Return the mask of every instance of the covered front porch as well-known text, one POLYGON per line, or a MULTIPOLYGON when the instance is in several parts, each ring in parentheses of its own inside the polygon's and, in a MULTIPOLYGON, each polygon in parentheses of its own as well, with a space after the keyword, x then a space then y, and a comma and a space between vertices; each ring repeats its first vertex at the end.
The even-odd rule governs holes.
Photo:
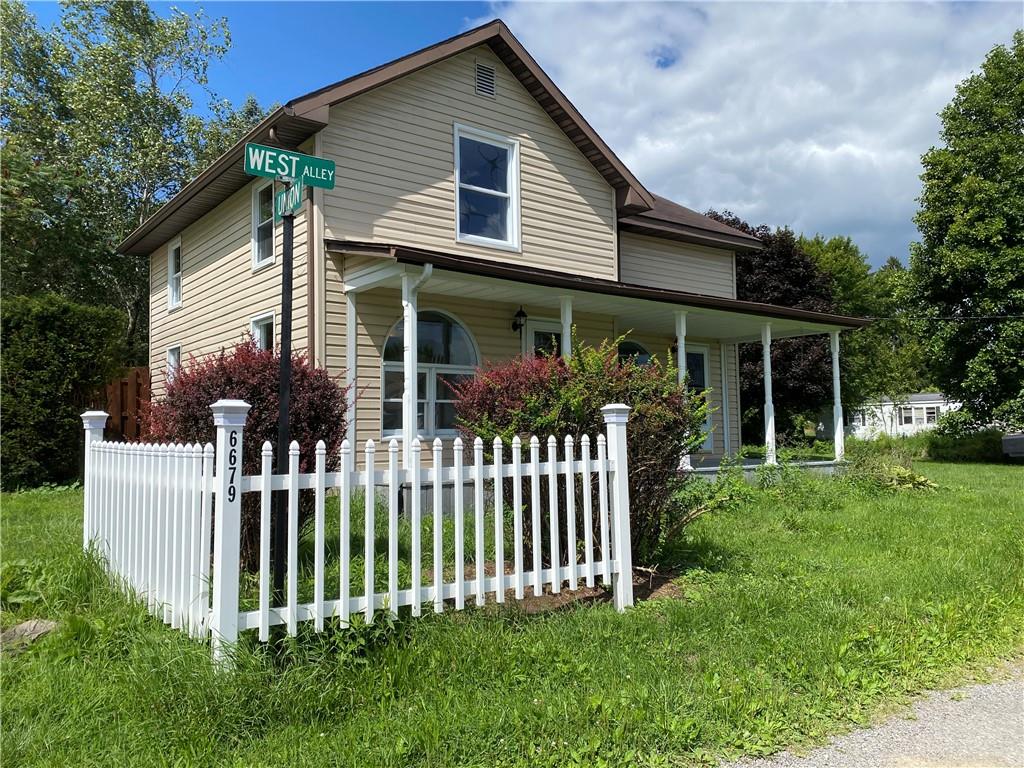
POLYGON ((399 439, 407 463, 412 439, 454 438, 453 409, 444 396, 444 377, 470 375, 476 366, 542 350, 572 357, 574 343, 627 338, 619 353, 671 357, 686 385, 707 390, 711 408, 705 445, 681 462, 701 472, 710 471, 740 449, 738 343, 759 342, 764 349, 766 462, 776 464, 775 427, 771 382, 771 346, 773 339, 828 333, 832 344, 833 418, 839 427, 834 460, 843 459, 839 362, 839 333, 864 321, 787 308, 531 269, 432 252, 375 244, 329 242, 328 251, 342 278, 336 306, 335 333, 328 340, 328 356, 342 362, 349 385, 348 436, 353 444, 369 439, 399 439), (458 339, 459 359, 438 355, 445 336, 458 339))

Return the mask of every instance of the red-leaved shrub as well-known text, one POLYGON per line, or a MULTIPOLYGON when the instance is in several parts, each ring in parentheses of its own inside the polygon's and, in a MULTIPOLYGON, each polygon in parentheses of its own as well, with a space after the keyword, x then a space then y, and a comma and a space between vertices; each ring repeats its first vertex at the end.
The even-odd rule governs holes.
MULTIPOLYGON (((244 432, 243 473, 260 473, 262 444, 268 440, 276 451, 279 406, 278 385, 280 357, 276 351, 261 350, 250 337, 231 350, 188 361, 168 384, 164 398, 152 404, 145 416, 146 440, 158 442, 214 442, 215 432, 210 406, 219 399, 240 399, 251 405, 244 432)), ((315 467, 315 447, 318 440, 324 440, 327 450, 327 472, 338 468, 340 444, 345 433, 345 390, 323 369, 313 366, 304 354, 294 354, 292 360, 290 418, 290 435, 300 445, 300 473, 312 472, 315 467)), ((244 494, 242 504, 242 565, 247 570, 255 570, 258 565, 259 519, 258 494, 244 494)), ((300 526, 312 511, 311 491, 303 491, 300 500, 300 526)))
MULTIPOLYGON (((702 442, 707 405, 702 394, 688 392, 677 383, 676 368, 653 360, 648 366, 618 359, 618 342, 604 342, 597 347, 576 343, 570 361, 552 357, 517 358, 481 369, 476 377, 458 387, 456 409, 464 436, 480 436, 488 447, 497 435, 507 445, 518 434, 527 450, 529 436, 536 435, 542 442, 542 459, 547 455, 546 441, 549 434, 558 437, 561 458, 566 434, 572 436, 577 447, 583 434, 591 436, 592 457, 596 457, 596 437, 606 430, 600 408, 608 404, 623 403, 631 407, 627 431, 633 555, 638 563, 651 562, 662 542, 662 534, 671 527, 674 511, 673 496, 680 480, 678 469, 681 454, 696 449, 702 442)), ((564 488, 557 497, 564 499, 564 488)), ((511 498, 509 485, 505 495, 511 498)))

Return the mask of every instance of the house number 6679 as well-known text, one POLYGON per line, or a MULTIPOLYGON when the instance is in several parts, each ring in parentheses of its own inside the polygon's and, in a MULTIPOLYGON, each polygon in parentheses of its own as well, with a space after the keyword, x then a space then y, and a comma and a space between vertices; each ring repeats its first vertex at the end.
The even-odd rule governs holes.
POLYGON ((234 502, 237 497, 237 482, 238 456, 238 431, 230 431, 228 440, 229 448, 227 459, 227 472, 228 476, 227 489, 227 501, 234 502))

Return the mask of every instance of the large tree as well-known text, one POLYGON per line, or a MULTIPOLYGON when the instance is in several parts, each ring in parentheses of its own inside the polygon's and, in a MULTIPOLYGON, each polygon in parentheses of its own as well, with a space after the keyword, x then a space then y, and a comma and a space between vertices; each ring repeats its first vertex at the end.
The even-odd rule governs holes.
POLYGON ((936 383, 949 396, 964 401, 966 409, 980 422, 993 419, 1024 424, 1024 31, 1018 29, 1011 45, 992 48, 979 71, 960 83, 950 104, 940 113, 942 146, 932 148, 923 155, 923 189, 915 221, 922 237, 911 249, 912 293, 925 320, 929 363, 936 383))
MULTIPOLYGON (((762 250, 743 255, 736 260, 736 298, 829 313, 835 307, 829 279, 800 247, 797 236, 787 228, 773 229, 765 225, 754 227, 729 212, 708 211, 708 216, 759 238, 764 246, 762 250)), ((801 433, 802 423, 815 417, 832 400, 831 377, 831 356, 827 336, 811 336, 773 341, 772 347, 772 378, 777 434, 783 442, 789 435, 801 433)), ((763 440, 763 364, 760 344, 742 344, 740 348, 740 392, 743 409, 743 441, 748 442, 763 440)))
POLYGON ((918 324, 906 309, 906 269, 893 257, 880 270, 872 271, 866 256, 851 238, 843 236, 825 237, 816 234, 813 238, 801 237, 797 243, 829 281, 836 312, 846 315, 873 318, 872 324, 864 328, 843 332, 841 342, 842 401, 848 409, 856 408, 869 400, 885 398, 897 402, 905 400, 907 395, 925 388, 927 384, 918 324))
POLYGON ((2 93, 0 116, 4 158, 2 251, 4 296, 55 292, 90 304, 111 304, 123 310, 128 318, 124 336, 138 352, 144 349, 148 304, 148 264, 143 260, 119 257, 114 250, 118 242, 174 194, 216 153, 263 115, 251 99, 237 112, 208 88, 207 66, 227 53, 230 41, 225 19, 211 20, 201 11, 190 14, 172 8, 163 16, 142 2, 64 2, 60 23, 43 30, 19 1, 0 0, 0 24, 5 36, 0 62, 2 93), (209 109, 211 120, 196 115, 195 108, 209 109))

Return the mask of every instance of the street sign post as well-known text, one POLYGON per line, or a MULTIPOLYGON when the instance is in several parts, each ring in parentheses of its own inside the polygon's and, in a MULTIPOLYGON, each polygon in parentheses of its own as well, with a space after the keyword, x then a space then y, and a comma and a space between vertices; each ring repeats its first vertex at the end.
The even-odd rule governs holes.
POLYGON ((281 221, 285 215, 294 215, 304 202, 306 185, 300 178, 275 194, 274 211, 274 219, 275 223, 281 221))
MULTIPOLYGON (((305 190, 307 186, 331 189, 335 187, 335 165, 333 161, 288 150, 251 143, 244 146, 244 170, 247 175, 272 178, 285 184, 274 196, 274 222, 283 221, 282 242, 281 329, 279 380, 279 413, 278 436, 275 464, 276 472, 281 475, 287 471, 289 438, 293 275, 293 239, 294 217, 306 198, 305 190)), ((272 528, 273 567, 275 600, 279 603, 283 597, 285 574, 285 559, 287 524, 287 498, 285 492, 276 492, 275 513, 272 528)))

